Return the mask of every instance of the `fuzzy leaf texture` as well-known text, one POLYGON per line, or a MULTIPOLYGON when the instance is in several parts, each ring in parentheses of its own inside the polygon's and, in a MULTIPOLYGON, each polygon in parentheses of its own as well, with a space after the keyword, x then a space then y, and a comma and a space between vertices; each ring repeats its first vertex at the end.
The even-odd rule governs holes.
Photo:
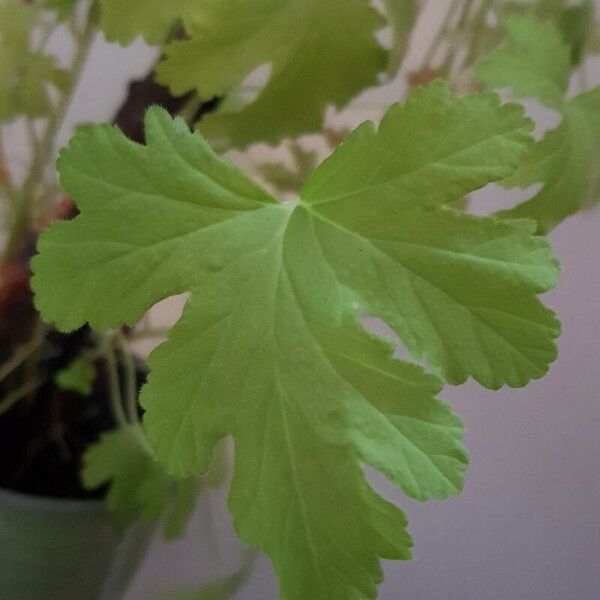
POLYGON ((477 72, 482 82, 492 87, 510 86, 518 97, 532 97, 561 112, 562 120, 558 127, 550 131, 536 144, 515 175, 505 182, 506 186, 524 188, 537 183, 543 183, 542 189, 531 198, 509 210, 500 212, 499 216, 510 218, 532 218, 537 221, 539 233, 546 233, 566 218, 600 200, 600 86, 568 100, 566 96, 570 70, 571 49, 562 41, 561 32, 552 23, 542 23, 530 18, 512 18, 508 25, 509 43, 493 52, 478 65, 477 72), (534 77, 528 76, 534 71, 538 74, 534 77))
POLYGON ((102 435, 99 441, 90 447, 84 456, 84 465, 82 476, 84 485, 92 490, 104 485, 110 485, 106 500, 107 508, 116 514, 125 523, 135 520, 154 521, 162 517, 164 521, 164 534, 167 539, 174 539, 181 535, 193 511, 199 491, 199 483, 197 478, 175 479, 166 473, 143 438, 141 430, 136 430, 135 426, 129 426, 102 435))
MULTIPOLYGON (((178 96, 194 89, 204 100, 227 93, 238 100, 224 103, 216 113, 205 116, 200 125, 201 131, 219 146, 245 147, 256 140, 275 144, 283 138, 320 130, 327 106, 344 107, 357 93, 377 82, 377 75, 386 69, 389 54, 377 43, 375 33, 386 24, 384 19, 373 9, 369 0, 345 0, 342 10, 340 0, 223 0, 218 2, 205 2, 186 23, 191 39, 172 42, 165 50, 166 58, 157 68, 157 79, 178 96), (270 68, 269 80, 254 99, 245 98, 242 82, 257 68, 266 65, 270 68)), ((403 36, 400 11, 395 11, 393 17, 397 37, 403 36)))
POLYGON ((445 86, 438 84, 415 92, 404 105, 392 106, 378 129, 369 122, 361 126, 308 178, 298 203, 282 204, 212 152, 206 141, 160 109, 150 109, 146 119, 147 147, 134 144, 113 127, 101 126, 77 134, 58 162, 63 184, 82 212, 74 221, 56 224, 41 237, 32 280, 43 316, 67 331, 88 322, 99 330, 137 321, 148 308, 169 295, 191 291, 184 313, 164 344, 150 355, 150 378, 142 393, 146 430, 159 459, 176 476, 205 472, 217 440, 230 434, 235 441, 235 468, 229 503, 237 531, 246 542, 261 547, 272 559, 285 600, 373 599, 382 576, 377 558, 409 559, 411 542, 402 512, 376 494, 367 483, 361 464, 372 465, 415 499, 443 498, 460 491, 467 458, 460 442, 464 430, 459 419, 436 397, 442 382, 418 366, 393 358, 393 346, 363 329, 358 316, 371 313, 392 326, 411 352, 455 384, 471 375, 489 387, 520 385, 543 374, 555 356, 556 318, 535 297, 553 285, 559 272, 546 241, 532 235, 532 224, 466 215, 444 205, 492 181, 507 178, 529 147, 531 124, 517 105, 502 105, 494 93, 451 99, 445 86))
POLYGON ((30 35, 36 21, 37 16, 34 8, 12 0, 0 0, 0 122, 9 121, 22 114, 31 117, 43 116, 51 106, 47 88, 48 84, 60 88, 63 84, 65 76, 64 71, 56 67, 54 58, 41 53, 30 51, 30 35))

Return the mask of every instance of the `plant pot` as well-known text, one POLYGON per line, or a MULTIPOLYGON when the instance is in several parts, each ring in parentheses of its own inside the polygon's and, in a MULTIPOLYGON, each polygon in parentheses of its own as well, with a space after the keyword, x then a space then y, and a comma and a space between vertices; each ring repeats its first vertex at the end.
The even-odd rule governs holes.
POLYGON ((117 526, 100 501, 82 501, 34 497, 8 491, 0 490, 0 598, 10 600, 117 600, 121 598, 144 555, 154 528, 144 524, 136 524, 124 530, 117 526))

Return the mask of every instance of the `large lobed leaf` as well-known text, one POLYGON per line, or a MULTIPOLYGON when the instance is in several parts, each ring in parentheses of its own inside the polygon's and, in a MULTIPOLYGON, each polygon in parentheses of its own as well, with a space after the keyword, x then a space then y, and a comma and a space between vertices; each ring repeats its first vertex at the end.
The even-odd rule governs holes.
POLYGON ((495 50, 478 65, 477 70, 480 80, 491 87, 510 86, 518 97, 532 97, 560 112, 563 118, 558 127, 550 131, 534 146, 516 174, 504 183, 508 186, 526 187, 536 183, 542 183, 542 189, 531 198, 509 210, 500 212, 499 216, 510 218, 532 218, 537 221, 539 233, 546 233, 566 218, 600 200, 600 86, 568 100, 566 98, 572 52, 564 42, 560 32, 552 23, 542 23, 532 18, 514 17, 507 22, 508 42, 495 50))
POLYGON ((442 383, 418 366, 393 358, 393 346, 365 331, 358 318, 365 313, 380 317, 393 327, 411 352, 455 384, 471 375, 488 387, 522 384, 543 374, 555 354, 556 319, 535 297, 552 286, 559 272, 545 240, 532 235, 531 224, 476 217, 457 212, 444 204, 512 173, 529 146, 531 124, 516 105, 502 106, 494 93, 451 100, 444 85, 432 85, 389 111, 378 130, 365 123, 308 179, 298 204, 280 204, 228 163, 216 157, 201 136, 159 109, 149 110, 146 121, 147 147, 132 143, 113 127, 101 126, 79 133, 59 160, 62 182, 83 213, 72 222, 56 224, 41 237, 33 282, 42 315, 68 330, 88 322, 100 329, 134 322, 152 305, 171 294, 192 291, 183 315, 165 342, 150 357, 151 376, 142 393, 146 429, 159 459, 176 476, 205 472, 217 440, 231 434, 235 441, 235 472, 230 495, 230 508, 240 537, 270 554, 286 600, 374 598, 381 573, 377 558, 409 558, 411 543, 402 512, 371 490, 360 465, 372 465, 414 498, 445 497, 460 491, 466 462, 460 421, 436 396, 442 383))

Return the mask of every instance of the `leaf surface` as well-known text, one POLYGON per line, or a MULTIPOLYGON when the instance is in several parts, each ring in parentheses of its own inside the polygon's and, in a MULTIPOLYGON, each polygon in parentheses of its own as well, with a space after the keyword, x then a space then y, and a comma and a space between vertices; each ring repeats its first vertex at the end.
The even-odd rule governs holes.
POLYGON ((216 442, 229 434, 235 439, 235 471, 228 503, 241 538, 265 550, 273 562, 286 600, 374 598, 381 573, 377 558, 409 558, 411 543, 403 514, 369 487, 361 465, 373 466, 415 499, 442 498, 460 491, 466 461, 460 420, 436 397, 442 382, 419 366, 393 358, 393 346, 365 330, 358 317, 366 313, 381 317, 396 330, 410 351, 455 383, 471 375, 487 386, 518 385, 543 374, 555 354, 556 320, 535 296, 553 285, 558 271, 545 240, 533 236, 531 224, 464 215, 445 206, 491 181, 508 177, 528 148, 530 124, 517 106, 502 106, 493 93, 452 100, 442 85, 416 92, 405 105, 392 107, 379 128, 364 124, 309 178, 298 203, 281 204, 212 152, 204 140, 158 108, 149 111, 146 122, 147 147, 132 143, 114 128, 101 126, 79 133, 59 160, 62 181, 82 212, 74 221, 56 224, 41 237, 33 282, 41 312, 65 330, 88 322, 99 329, 136 321, 152 305, 169 295, 191 291, 184 313, 165 343, 150 355, 150 378, 142 393, 146 430, 160 461, 177 477, 206 471, 216 442))

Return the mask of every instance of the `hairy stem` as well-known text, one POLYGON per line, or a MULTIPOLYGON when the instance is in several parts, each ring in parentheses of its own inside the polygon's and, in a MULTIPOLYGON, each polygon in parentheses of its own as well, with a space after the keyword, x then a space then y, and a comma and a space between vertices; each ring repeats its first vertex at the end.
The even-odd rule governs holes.
POLYGON ((118 334, 117 339, 125 371, 125 384, 126 398, 127 414, 130 422, 135 423, 139 422, 137 398, 137 382, 135 365, 133 357, 126 343, 122 334, 118 334))
POLYGON ((113 345, 114 341, 111 337, 105 336, 102 342, 103 346, 103 355, 106 363, 109 388, 110 405, 113 416, 120 427, 127 427, 129 423, 124 411, 119 378, 118 367, 113 345))

